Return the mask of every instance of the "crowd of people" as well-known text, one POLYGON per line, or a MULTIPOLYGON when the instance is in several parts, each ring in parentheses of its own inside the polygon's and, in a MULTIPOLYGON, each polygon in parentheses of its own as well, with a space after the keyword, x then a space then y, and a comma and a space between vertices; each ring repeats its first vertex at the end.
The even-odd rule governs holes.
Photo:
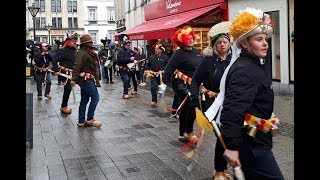
MULTIPOLYGON (((42 90, 45 85, 44 97, 52 99, 50 92, 52 74, 60 76, 60 81, 64 86, 60 112, 68 115, 73 112, 68 106, 68 101, 74 86, 79 85, 81 94, 77 124, 79 128, 89 126, 99 127, 103 124, 95 119, 95 111, 100 98, 97 87, 101 87, 100 81, 105 79, 106 83, 114 84, 113 76, 121 76, 123 90, 122 99, 128 100, 138 94, 138 86, 144 86, 149 80, 150 86, 150 107, 155 108, 158 104, 158 95, 166 92, 168 87, 172 88, 174 95, 171 112, 179 121, 179 135, 177 140, 183 143, 198 144, 199 138, 194 131, 194 125, 196 118, 196 109, 200 109, 207 119, 209 123, 213 121, 221 131, 223 141, 219 138, 215 145, 214 169, 213 180, 229 180, 234 178, 227 170, 229 165, 233 167, 241 167, 246 180, 265 179, 284 179, 272 152, 272 138, 277 128, 278 120, 273 113, 273 106, 274 98, 271 79, 267 75, 264 67, 269 45, 268 40, 274 32, 270 16, 258 9, 248 8, 240 12, 231 22, 228 29, 210 34, 210 46, 200 52, 194 45, 195 34, 193 28, 189 26, 184 26, 178 29, 169 40, 158 40, 151 46, 147 48, 147 55, 142 47, 131 47, 132 43, 126 34, 119 34, 119 43, 112 42, 108 39, 103 40, 99 51, 94 50, 92 37, 88 34, 80 35, 76 34, 68 35, 61 47, 51 53, 48 49, 48 44, 44 43, 37 44, 39 50, 27 56, 34 58, 34 76, 37 86, 37 99, 42 100, 42 90), (52 71, 50 66, 52 62, 52 71)), ((218 138, 218 133, 214 131, 218 138)))

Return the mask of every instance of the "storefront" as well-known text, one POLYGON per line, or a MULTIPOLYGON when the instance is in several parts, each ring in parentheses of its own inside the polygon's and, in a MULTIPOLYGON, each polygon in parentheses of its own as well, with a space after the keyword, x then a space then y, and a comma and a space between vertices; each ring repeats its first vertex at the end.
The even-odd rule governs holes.
MULTIPOLYGON (((160 0, 156 2, 145 6, 144 9, 145 19, 146 21, 119 34, 127 34, 132 41, 137 40, 148 40, 148 42, 154 40, 171 38, 175 30, 182 26, 187 25, 191 26, 194 30, 196 34, 195 47, 202 51, 206 47, 210 45, 210 40, 206 37, 209 30, 213 25, 222 21, 228 21, 228 11, 227 2, 224 0, 209 1, 207 0, 178 0, 174 1, 168 0, 160 0)), ((114 36, 117 41, 118 39, 118 35, 114 36)))

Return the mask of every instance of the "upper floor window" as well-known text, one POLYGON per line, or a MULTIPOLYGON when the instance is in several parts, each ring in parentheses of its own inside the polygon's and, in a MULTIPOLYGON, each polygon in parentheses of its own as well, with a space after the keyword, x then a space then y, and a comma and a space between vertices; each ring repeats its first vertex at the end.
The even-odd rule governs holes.
POLYGON ((97 31, 88 31, 88 32, 90 35, 93 41, 93 44, 96 45, 97 43, 97 31))
POLYGON ((78 28, 78 24, 77 17, 68 17, 68 28, 78 28))
POLYGON ((53 17, 52 20, 52 28, 57 29, 61 29, 62 27, 62 21, 61 17, 53 17))
POLYGON ((45 25, 46 25, 46 21, 45 17, 36 17, 36 29, 42 29, 46 28, 45 25))
POLYGON ((97 8, 95 7, 90 7, 89 9, 88 7, 89 16, 88 14, 89 20, 90 21, 96 21, 97 20, 96 16, 97 12, 96 14, 97 10, 97 8))
POLYGON ((35 5, 36 7, 40 7, 40 8, 39 12, 45 12, 45 0, 35 0, 35 5))
POLYGON ((68 12, 77 12, 77 1, 71 1, 69 0, 67 3, 68 12))
POLYGON ((61 12, 61 0, 51 0, 51 11, 54 12, 61 12))
POLYGON ((115 21, 115 15, 114 8, 112 7, 108 7, 107 10, 107 17, 108 21, 115 21))

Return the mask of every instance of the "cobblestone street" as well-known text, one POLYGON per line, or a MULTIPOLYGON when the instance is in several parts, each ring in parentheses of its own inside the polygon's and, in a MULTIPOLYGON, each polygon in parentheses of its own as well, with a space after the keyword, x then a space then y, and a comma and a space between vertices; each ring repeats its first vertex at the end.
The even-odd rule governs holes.
MULTIPOLYGON (((60 114, 60 105, 62 100, 63 86, 57 84, 57 77, 53 76, 51 94, 53 98, 49 100, 44 97, 41 101, 37 99, 36 85, 34 79, 26 78, 26 93, 33 93, 33 149, 28 148, 30 144, 26 143, 26 180, 81 180, 85 179, 96 180, 104 179, 113 180, 180 180, 199 180, 212 179, 214 167, 214 146, 217 139, 213 132, 205 132, 203 141, 194 156, 188 159, 179 151, 185 144, 178 141, 178 121, 174 118, 170 117, 170 113, 164 111, 159 107, 154 109, 150 107, 151 95, 148 85, 144 87, 138 86, 138 94, 128 100, 122 99, 122 82, 118 76, 113 77, 115 84, 106 84, 103 79, 101 83, 102 87, 98 88, 100 95, 100 100, 96 110, 95 119, 103 123, 100 128, 91 127, 77 128, 78 109, 80 100, 80 88, 76 85, 76 103, 71 95, 68 106, 73 109, 70 115, 60 114)), ((280 132, 274 139, 273 152, 286 180, 294 180, 294 121, 293 117, 294 111, 294 100, 293 95, 275 95, 275 113, 280 120, 280 132)), ((169 92, 164 101, 167 107, 171 107, 172 101, 172 92, 169 92)), ((199 129, 195 122, 195 133, 200 133, 199 129)), ((190 150, 196 148, 191 146, 190 150)))

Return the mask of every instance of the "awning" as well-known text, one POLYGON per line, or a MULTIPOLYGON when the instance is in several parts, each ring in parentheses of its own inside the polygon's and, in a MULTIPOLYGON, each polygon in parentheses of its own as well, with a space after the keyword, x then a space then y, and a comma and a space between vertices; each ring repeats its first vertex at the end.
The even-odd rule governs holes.
POLYGON ((159 39, 171 37, 176 28, 182 24, 187 22, 203 14, 220 6, 220 4, 216 4, 216 5, 206 7, 182 13, 164 17, 144 22, 132 28, 127 30, 120 33, 115 36, 115 39, 118 40, 118 35, 121 34, 126 34, 128 35, 130 40, 142 40, 159 39))

